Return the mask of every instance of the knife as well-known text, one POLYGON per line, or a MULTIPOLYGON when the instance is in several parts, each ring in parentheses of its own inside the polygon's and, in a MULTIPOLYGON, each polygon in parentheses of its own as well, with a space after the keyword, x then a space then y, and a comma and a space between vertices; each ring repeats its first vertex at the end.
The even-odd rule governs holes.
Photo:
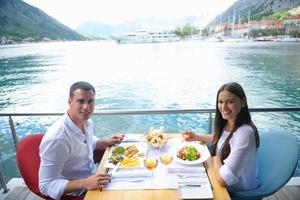
POLYGON ((200 187, 203 185, 199 184, 179 184, 179 187, 200 187))
POLYGON ((200 187, 204 184, 200 182, 178 182, 178 184, 180 187, 185 186, 193 186, 200 187))

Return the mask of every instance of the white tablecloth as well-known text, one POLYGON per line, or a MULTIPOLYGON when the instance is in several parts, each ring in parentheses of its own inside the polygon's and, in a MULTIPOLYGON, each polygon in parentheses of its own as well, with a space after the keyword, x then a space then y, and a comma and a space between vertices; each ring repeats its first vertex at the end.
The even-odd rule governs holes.
MULTIPOLYGON (((157 168, 152 171, 148 170, 143 167, 139 168, 125 169, 119 169, 114 173, 112 175, 112 182, 106 185, 105 189, 109 190, 148 189, 177 189, 180 182, 200 182, 204 184, 210 184, 204 167, 202 163, 199 164, 187 165, 177 162, 176 159, 173 159, 172 163, 166 166, 159 162, 157 168), (131 182, 127 180, 138 180, 135 182, 131 182), (177 174, 184 176, 180 178, 177 174), (124 181, 120 180, 122 177, 124 181)), ((157 153, 157 159, 159 160, 159 154, 169 154, 175 157, 175 149, 180 145, 182 141, 177 139, 170 139, 166 147, 160 151, 153 149, 148 150, 153 154, 157 153)))

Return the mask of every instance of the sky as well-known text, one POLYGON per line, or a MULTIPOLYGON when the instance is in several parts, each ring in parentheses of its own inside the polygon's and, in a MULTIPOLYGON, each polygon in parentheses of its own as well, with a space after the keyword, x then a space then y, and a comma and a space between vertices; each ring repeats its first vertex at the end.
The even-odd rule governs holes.
POLYGON ((237 0, 86 0, 82 1, 76 0, 23 0, 33 6, 37 7, 64 24, 72 28, 77 28, 82 22, 92 21, 107 24, 114 25, 140 18, 155 17, 162 19, 176 19, 188 16, 206 16, 210 17, 219 14, 233 4, 237 0))

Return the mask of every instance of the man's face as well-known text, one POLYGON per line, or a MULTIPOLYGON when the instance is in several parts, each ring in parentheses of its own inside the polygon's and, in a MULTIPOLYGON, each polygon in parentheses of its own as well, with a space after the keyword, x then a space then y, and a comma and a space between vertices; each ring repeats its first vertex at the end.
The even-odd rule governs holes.
POLYGON ((95 104, 95 93, 91 90, 87 91, 80 89, 78 89, 74 91, 73 96, 69 98, 68 103, 69 101, 69 108, 68 112, 72 120, 76 123, 82 123, 90 118, 94 110, 95 104))

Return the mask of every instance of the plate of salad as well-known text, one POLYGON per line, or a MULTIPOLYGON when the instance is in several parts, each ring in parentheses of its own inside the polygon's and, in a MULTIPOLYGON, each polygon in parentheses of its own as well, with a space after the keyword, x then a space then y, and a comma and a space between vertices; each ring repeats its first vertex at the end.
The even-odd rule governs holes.
POLYGON ((189 143, 185 143, 185 144, 180 146, 176 151, 176 155, 174 156, 178 162, 189 165, 198 164, 203 162, 209 158, 210 154, 206 146, 195 142, 191 142, 189 143))

